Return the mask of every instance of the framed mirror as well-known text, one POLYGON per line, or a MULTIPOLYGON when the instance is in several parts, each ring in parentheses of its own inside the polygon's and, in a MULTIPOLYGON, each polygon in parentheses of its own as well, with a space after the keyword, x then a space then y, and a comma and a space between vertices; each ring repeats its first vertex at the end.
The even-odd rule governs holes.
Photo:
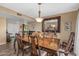
POLYGON ((52 32, 57 31, 55 32, 60 32, 60 24, 61 16, 57 16, 57 17, 45 18, 42 23, 42 31, 45 32, 50 32, 48 31, 52 32))

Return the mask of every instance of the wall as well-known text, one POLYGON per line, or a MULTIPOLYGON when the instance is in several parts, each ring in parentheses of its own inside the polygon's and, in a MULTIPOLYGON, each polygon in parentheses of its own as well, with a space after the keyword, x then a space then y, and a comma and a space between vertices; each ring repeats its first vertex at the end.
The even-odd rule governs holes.
POLYGON ((11 22, 7 22, 7 30, 10 34, 11 33, 13 34, 10 36, 15 36, 15 32, 16 33, 20 32, 20 25, 25 24, 27 25, 27 22, 25 23, 21 21, 18 22, 20 23, 16 23, 16 20, 14 24, 14 21, 13 23, 11 22))
POLYGON ((0 45, 5 44, 6 44, 6 18, 4 17, 0 17, 0 45))
POLYGON ((37 22, 29 22, 28 25, 30 31, 42 31, 42 24, 37 22))
POLYGON ((12 36, 14 36, 16 35, 14 34, 19 32, 19 24, 14 23, 16 24, 12 23, 8 23, 7 25, 7 29, 8 33, 12 33, 12 36))
MULTIPOLYGON (((74 12, 70 12, 56 15, 51 16, 51 17, 60 16, 61 16, 61 32, 57 34, 59 39, 62 41, 68 41, 69 35, 72 30, 74 33, 75 31, 76 21, 77 15, 77 11, 72 11, 74 12), (68 31, 65 30, 65 22, 71 22, 72 23, 71 26, 72 27, 71 31, 68 31)), ((42 27, 41 28, 41 23, 32 22, 30 23, 29 24, 29 30, 33 30, 38 31, 36 30, 41 31, 42 27)))
POLYGON ((62 39, 60 40, 63 41, 68 41, 70 33, 70 32, 74 31, 72 32, 75 32, 76 21, 77 15, 77 11, 73 11, 75 12, 71 12, 58 15, 61 16, 61 31, 62 32, 58 33, 58 38, 62 39), (66 31, 65 28, 65 22, 71 22, 71 31, 66 31))
POLYGON ((9 14, 14 16, 19 17, 23 19, 25 19, 29 18, 33 20, 35 19, 27 15, 25 15, 19 12, 17 12, 15 11, 2 6, 0 6, 0 12, 3 13, 9 14), (17 13, 19 13, 23 15, 22 16, 18 16, 17 13))

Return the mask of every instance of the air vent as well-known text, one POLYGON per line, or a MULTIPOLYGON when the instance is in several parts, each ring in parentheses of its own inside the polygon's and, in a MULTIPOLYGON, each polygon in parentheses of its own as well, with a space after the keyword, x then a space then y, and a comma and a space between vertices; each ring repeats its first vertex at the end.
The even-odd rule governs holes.
POLYGON ((18 16, 22 16, 22 14, 18 13, 17 14, 18 16))

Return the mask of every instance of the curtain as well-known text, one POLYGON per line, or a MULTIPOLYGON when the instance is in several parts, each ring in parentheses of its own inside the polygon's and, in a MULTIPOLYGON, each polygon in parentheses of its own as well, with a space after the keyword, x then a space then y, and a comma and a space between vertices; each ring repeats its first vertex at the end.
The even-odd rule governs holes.
POLYGON ((74 53, 79 56, 79 8, 78 10, 78 14, 76 24, 76 30, 75 35, 74 48, 74 53))

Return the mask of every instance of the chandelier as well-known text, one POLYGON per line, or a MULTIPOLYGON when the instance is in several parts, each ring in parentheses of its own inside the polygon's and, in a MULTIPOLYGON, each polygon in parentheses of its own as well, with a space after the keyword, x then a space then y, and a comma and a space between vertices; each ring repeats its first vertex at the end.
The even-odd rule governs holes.
POLYGON ((38 18, 34 19, 38 22, 42 22, 43 20, 44 19, 39 16, 41 16, 41 12, 40 7, 41 3, 38 3, 39 10, 38 13, 38 18))

